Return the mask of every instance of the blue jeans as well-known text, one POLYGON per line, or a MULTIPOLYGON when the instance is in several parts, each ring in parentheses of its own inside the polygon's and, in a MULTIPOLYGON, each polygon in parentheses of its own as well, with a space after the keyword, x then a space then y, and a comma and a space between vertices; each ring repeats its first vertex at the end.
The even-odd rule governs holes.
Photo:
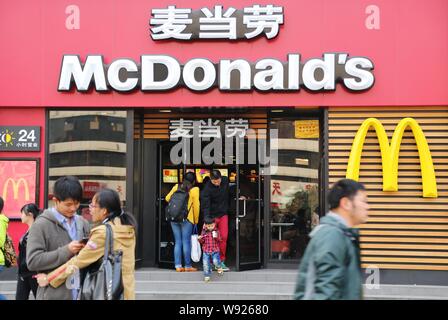
MULTIPOLYGON (((4 295, 0 294, 0 300, 7 300, 7 299, 4 295)), ((0 265, 0 272, 2 272, 4 268, 4 266, 2 265, 0 265)))
POLYGON ((203 252, 203 264, 204 276, 210 276, 211 274, 211 266, 210 261, 212 258, 213 263, 216 268, 219 268, 221 263, 220 259, 220 255, 219 250, 218 252, 214 252, 210 253, 203 252))
POLYGON ((193 224, 187 220, 181 223, 171 222, 171 228, 172 228, 175 240, 174 252, 175 268, 182 268, 182 252, 183 254, 185 264, 185 268, 192 268, 191 261, 191 239, 193 224))

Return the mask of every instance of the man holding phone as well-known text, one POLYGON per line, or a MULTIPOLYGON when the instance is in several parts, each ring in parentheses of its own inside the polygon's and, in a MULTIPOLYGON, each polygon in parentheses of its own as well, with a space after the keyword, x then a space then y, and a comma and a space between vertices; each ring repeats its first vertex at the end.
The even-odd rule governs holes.
MULTIPOLYGON (((80 216, 76 214, 82 199, 82 187, 78 179, 72 176, 66 176, 60 178, 55 182, 53 196, 53 200, 55 203, 55 207, 45 210, 36 220, 30 229, 27 247, 27 263, 30 271, 35 271, 39 273, 48 273, 66 262, 73 256, 77 254, 84 246, 84 238, 88 237, 90 230, 89 222, 80 216)), ((49 287, 39 287, 37 293, 37 300, 76 300, 78 289, 69 289, 65 286, 61 286, 57 288, 49 287)))
POLYGON ((89 240, 89 238, 87 237, 85 237, 78 242, 83 243, 81 244, 86 245, 89 240))

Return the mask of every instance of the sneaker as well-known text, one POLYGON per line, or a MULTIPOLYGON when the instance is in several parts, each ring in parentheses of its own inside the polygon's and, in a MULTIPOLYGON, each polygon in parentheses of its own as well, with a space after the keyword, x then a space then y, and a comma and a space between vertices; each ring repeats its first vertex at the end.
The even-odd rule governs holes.
POLYGON ((222 277, 224 270, 222 268, 218 268, 217 271, 218 275, 221 275, 222 277))
POLYGON ((175 268, 176 272, 183 272, 186 270, 182 267, 178 268, 175 268))
POLYGON ((210 281, 210 277, 209 276, 205 276, 207 277, 204 277, 204 282, 209 282, 210 281))
POLYGON ((185 267, 184 271, 187 272, 194 272, 198 271, 198 269, 193 267, 185 267))
POLYGON ((221 262, 221 267, 219 268, 223 270, 221 271, 229 271, 230 269, 226 266, 224 262, 221 262))

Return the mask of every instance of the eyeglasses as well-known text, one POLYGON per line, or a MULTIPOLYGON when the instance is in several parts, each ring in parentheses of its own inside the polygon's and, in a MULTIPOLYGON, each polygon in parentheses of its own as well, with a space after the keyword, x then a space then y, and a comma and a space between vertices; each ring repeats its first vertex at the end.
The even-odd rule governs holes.
POLYGON ((91 209, 99 207, 100 206, 94 205, 91 201, 89 204, 89 208, 91 209))

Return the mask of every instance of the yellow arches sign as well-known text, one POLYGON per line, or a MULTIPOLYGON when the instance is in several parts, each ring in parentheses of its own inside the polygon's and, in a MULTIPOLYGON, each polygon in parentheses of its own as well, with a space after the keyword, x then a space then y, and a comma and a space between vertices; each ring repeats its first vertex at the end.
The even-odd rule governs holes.
POLYGON ((8 186, 11 184, 12 186, 13 194, 13 198, 14 200, 18 200, 19 192, 19 188, 20 184, 23 184, 25 192, 25 200, 28 201, 30 200, 30 196, 28 183, 25 179, 21 178, 16 181, 12 178, 8 178, 5 183, 3 187, 3 194, 2 192, 3 199, 6 199, 7 197, 8 186))
POLYGON ((385 129, 378 119, 374 118, 368 118, 362 124, 358 130, 353 143, 347 168, 346 177, 358 181, 359 177, 360 163, 365 138, 370 127, 374 127, 378 138, 381 152, 383 181, 383 191, 398 191, 398 164, 400 147, 404 131, 407 127, 411 127, 417 146, 419 155, 422 177, 423 193, 423 197, 437 198, 437 187, 434 168, 428 144, 423 132, 417 121, 411 118, 405 118, 400 121, 393 134, 391 144, 389 142, 385 129))

